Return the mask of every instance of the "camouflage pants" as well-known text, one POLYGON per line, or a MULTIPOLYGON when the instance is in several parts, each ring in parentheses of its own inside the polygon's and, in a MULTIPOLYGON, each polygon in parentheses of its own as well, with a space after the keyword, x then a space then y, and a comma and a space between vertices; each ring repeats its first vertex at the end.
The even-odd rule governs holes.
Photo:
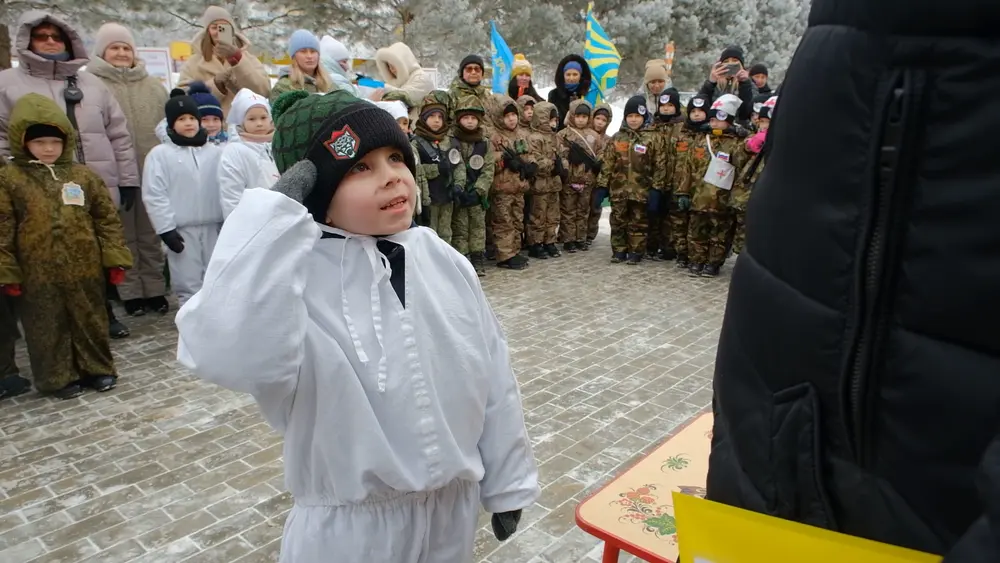
POLYGON ((595 240, 599 232, 599 225, 603 210, 603 201, 608 197, 608 193, 599 193, 597 189, 592 189, 591 207, 589 214, 587 224, 587 233, 588 241, 595 240), (601 198, 599 201, 597 198, 601 198))
POLYGON ((735 254, 739 254, 744 250, 746 234, 745 217, 745 212, 738 212, 735 216, 735 230, 732 249, 735 254))
POLYGON ((560 223, 560 192, 533 194, 528 221, 527 234, 528 244, 555 244, 556 236, 560 223))
POLYGON ((591 212, 592 187, 586 187, 580 191, 567 187, 562 190, 560 197, 560 218, 559 241, 563 243, 572 242, 586 242, 588 238, 588 222, 591 212))
POLYGON ((496 247, 496 257, 498 261, 506 261, 520 252, 521 234, 523 229, 524 199, 523 194, 501 194, 492 196, 492 227, 494 240, 496 247))
POLYGON ((435 231, 442 240, 450 244, 452 240, 452 223, 454 206, 451 202, 446 204, 432 204, 430 207, 430 223, 429 227, 435 231))
POLYGON ((460 253, 466 255, 477 252, 484 252, 486 245, 486 213, 481 204, 473 207, 455 207, 452 222, 452 246, 460 253))
POLYGON ((22 299, 21 320, 24 327, 35 388, 42 392, 56 391, 86 376, 116 375, 109 340, 109 321, 105 306, 105 281, 100 279, 88 279, 65 285, 26 285, 22 299))
POLYGON ((16 342, 20 336, 17 313, 15 306, 15 299, 4 295, 0 295, 0 378, 12 375, 17 375, 19 371, 15 361, 15 350, 16 342))
POLYGON ((688 234, 690 213, 687 211, 682 211, 673 207, 668 213, 667 222, 669 224, 670 240, 674 250, 679 257, 688 257, 688 234))
POLYGON ((611 243, 613 252, 623 252, 640 254, 645 252, 648 226, 646 203, 642 202, 621 200, 622 201, 612 201, 610 218, 611 232, 611 243))
POLYGON ((727 249, 727 239, 733 219, 731 215, 725 214, 698 212, 690 212, 688 236, 688 254, 690 262, 700 264, 710 264, 721 266, 725 260, 727 249))

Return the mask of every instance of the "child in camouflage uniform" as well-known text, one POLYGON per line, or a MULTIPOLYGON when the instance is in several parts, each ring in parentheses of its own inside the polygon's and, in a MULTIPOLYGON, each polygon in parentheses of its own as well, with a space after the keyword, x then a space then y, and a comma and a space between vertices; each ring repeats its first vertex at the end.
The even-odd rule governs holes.
MULTIPOLYGON (((610 105, 606 103, 600 103, 593 112, 591 122, 592 128, 597 134, 595 145, 595 154, 602 155, 610 138, 606 133, 612 118, 612 110, 610 105)), ((603 208, 603 202, 608 196, 608 191, 594 187, 591 199, 591 207, 588 212, 587 229, 587 248, 593 243, 599 231, 599 225, 603 208)), ((598 160, 598 168, 602 162, 598 160)), ((595 174, 599 174, 599 169, 595 174)))
POLYGON ((498 267, 519 270, 528 266, 528 259, 519 255, 523 228, 524 196, 528 189, 530 180, 535 176, 538 167, 530 153, 527 133, 519 128, 520 112, 515 102, 507 96, 498 96, 493 113, 494 132, 491 138, 491 144, 497 166, 490 195, 491 221, 498 267))
POLYGON ((539 166, 531 188, 531 204, 528 208, 527 243, 530 249, 529 256, 533 258, 544 259, 561 256, 556 244, 557 230, 560 224, 560 195, 567 172, 565 163, 560 153, 556 134, 559 118, 558 109, 553 104, 546 102, 539 102, 534 109, 529 140, 531 155, 539 166))
MULTIPOLYGON (((669 210, 672 199, 673 177, 673 158, 668 158, 665 191, 656 205, 649 208, 649 237, 647 241, 647 257, 656 260, 672 260, 676 255, 670 237, 670 223, 669 210)), ((675 142, 684 123, 684 119, 680 111, 680 96, 678 91, 672 87, 664 90, 657 99, 657 111, 649 128, 656 133, 660 147, 671 156, 675 142)))
POLYGON ((568 175, 561 194, 561 213, 559 235, 565 251, 572 253, 578 250, 588 250, 590 242, 587 231, 591 213, 594 185, 601 166, 602 147, 600 143, 600 135, 590 128, 591 122, 591 107, 586 100, 574 100, 570 105, 564 120, 565 128, 558 133, 559 145, 562 156, 568 162, 568 175))
POLYGON ((647 204, 650 195, 662 197, 668 154, 657 144, 655 132, 644 129, 646 112, 644 95, 637 95, 629 99, 625 106, 625 125, 613 136, 604 152, 602 168, 597 183, 598 187, 609 187, 611 203, 611 225, 612 263, 626 262, 630 265, 639 265, 646 248, 646 236, 648 227, 647 204))
POLYGON ((677 195, 677 189, 684 179, 685 169, 688 154, 698 139, 710 130, 708 122, 707 110, 711 104, 709 98, 699 95, 690 99, 687 106, 687 118, 678 134, 674 137, 671 152, 670 170, 668 174, 673 197, 668 212, 669 235, 676 255, 677 267, 684 269, 689 268, 688 237, 690 210, 690 198, 677 195))
POLYGON ((745 160, 746 164, 741 171, 730 197, 730 206, 735 218, 733 241, 732 251, 736 254, 741 254, 745 244, 745 217, 746 209, 753 187, 763 171, 765 163, 765 157, 762 153, 773 110, 778 98, 774 96, 765 101, 758 110, 758 118, 756 124, 757 132, 744 142, 745 160))
POLYGON ((445 242, 452 243, 452 226, 456 197, 465 191, 466 179, 466 170, 461 151, 449 135, 447 118, 449 97, 446 92, 438 90, 432 92, 425 97, 420 112, 420 117, 415 128, 415 135, 411 142, 419 157, 419 167, 427 181, 430 203, 429 207, 430 215, 429 225, 445 242))
POLYGON ((77 140, 66 113, 49 98, 38 94, 26 94, 16 102, 9 116, 7 136, 13 161, 0 168, 0 289, 8 297, 21 297, 20 310, 35 386, 39 391, 64 400, 82 395, 84 385, 103 392, 115 387, 117 378, 109 341, 109 321, 105 307, 106 281, 116 286, 124 280, 125 268, 132 267, 132 257, 126 246, 118 212, 103 181, 86 166, 72 162, 77 140))
POLYGON ((518 98, 516 102, 521 113, 521 117, 518 125, 527 132, 531 132, 536 101, 531 95, 525 95, 518 98))
POLYGON ((679 207, 691 209, 688 237, 689 270, 692 276, 716 277, 726 258, 727 238, 733 219, 729 205, 730 192, 740 168, 744 165, 745 155, 740 137, 731 128, 742 100, 731 94, 725 94, 713 103, 710 112, 710 122, 711 132, 697 136, 680 168, 681 181, 676 190, 679 207))
POLYGON ((459 147, 466 170, 465 191, 457 197, 452 226, 452 246, 469 259, 479 277, 485 277, 486 214, 485 210, 494 176, 495 164, 489 138, 484 135, 483 123, 486 111, 476 96, 464 96, 459 101, 455 109, 456 121, 453 131, 453 144, 459 147))

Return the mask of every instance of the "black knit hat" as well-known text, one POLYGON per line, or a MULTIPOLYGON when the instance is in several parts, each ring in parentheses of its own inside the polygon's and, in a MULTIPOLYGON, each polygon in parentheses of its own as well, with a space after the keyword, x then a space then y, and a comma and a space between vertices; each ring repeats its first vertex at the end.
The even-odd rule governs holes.
POLYGON ((25 130, 23 142, 26 143, 37 139, 49 137, 62 139, 65 143, 67 136, 60 128, 55 125, 49 124, 40 123, 31 125, 25 130))
POLYGON ((637 95, 628 99, 624 108, 624 117, 633 114, 638 114, 644 117, 644 119, 647 114, 645 95, 637 95))
POLYGON ((660 95, 658 99, 658 106, 669 104, 674 106, 676 114, 679 114, 681 110, 679 91, 675 88, 671 87, 664 90, 660 95))
POLYGON ((695 95, 688 101, 687 110, 687 115, 690 116, 691 111, 695 109, 699 109, 703 111, 706 116, 705 120, 707 121, 709 112, 711 108, 712 103, 709 97, 701 95, 695 95))
POLYGON ((274 105, 277 112, 275 119, 276 127, 272 145, 277 167, 282 173, 300 160, 308 160, 316 167, 316 183, 303 203, 317 222, 323 223, 337 187, 348 172, 371 151, 384 147, 394 147, 400 151, 409 170, 415 175, 416 167, 412 148, 407 137, 389 113, 374 104, 361 100, 342 90, 337 90, 324 95, 311 95, 303 91, 293 91, 279 96, 274 105))
POLYGON ((458 76, 462 78, 465 68, 470 65, 478 65, 481 70, 485 70, 485 65, 484 60, 481 56, 474 54, 470 54, 463 59, 460 64, 458 70, 458 76))
POLYGON ((201 117, 197 103, 193 98, 189 96, 181 89, 176 88, 171 91, 170 97, 166 103, 164 109, 168 129, 173 129, 175 122, 183 115, 191 115, 200 121, 201 117))
POLYGON ((722 52, 719 59, 720 62, 725 60, 729 58, 734 58, 738 59, 741 64, 744 64, 744 52, 742 48, 736 45, 732 45, 726 47, 722 52))
POLYGON ((764 76, 768 76, 768 70, 766 66, 762 63, 756 63, 751 66, 749 72, 749 76, 753 76, 759 74, 763 74, 764 76))

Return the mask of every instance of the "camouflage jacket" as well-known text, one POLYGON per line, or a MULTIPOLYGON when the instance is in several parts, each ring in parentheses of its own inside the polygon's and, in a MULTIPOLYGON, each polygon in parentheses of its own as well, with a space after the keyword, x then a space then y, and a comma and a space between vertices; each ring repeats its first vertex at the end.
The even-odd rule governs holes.
POLYGON ((653 124, 648 128, 656 134, 659 144, 667 153, 667 163, 663 188, 665 193, 669 193, 673 191, 675 182, 674 178, 677 156, 675 151, 677 142, 681 135, 684 123, 684 118, 677 118, 669 122, 658 122, 653 124))
POLYGON ((528 135, 523 129, 519 127, 512 131, 506 128, 503 122, 503 108, 514 102, 508 96, 496 96, 497 100, 490 114, 494 125, 494 131, 490 138, 496 166, 494 175, 493 192, 501 194, 521 194, 527 192, 529 188, 529 180, 523 179, 519 173, 506 168, 503 163, 504 149, 510 149, 524 161, 534 163, 535 159, 531 154, 528 135))
POLYGON ((565 128, 558 132, 558 142, 560 153, 566 162, 568 173, 566 188, 571 190, 573 185, 593 186, 596 182, 596 176, 591 168, 584 164, 570 164, 569 159, 571 145, 575 144, 580 146, 593 158, 598 161, 602 160, 604 145, 604 136, 599 134, 588 126, 583 129, 576 128, 572 120, 574 114, 579 104, 586 104, 586 100, 574 100, 570 105, 567 114, 564 118, 565 128))
POLYGON ((453 202, 453 187, 458 186, 464 189, 466 182, 466 170, 459 147, 453 141, 449 136, 439 142, 414 135, 411 144, 419 158, 419 167, 426 180, 431 204, 439 205, 453 202))
POLYGON ((538 102, 532 119, 529 143, 531 154, 538 165, 538 172, 532 184, 532 193, 555 193, 562 190, 562 180, 558 174, 556 161, 559 160, 559 168, 566 170, 567 164, 558 150, 557 135, 551 127, 548 118, 552 111, 557 111, 555 106, 548 102, 538 102))
POLYGON ((466 190, 474 189, 482 199, 488 197, 491 186, 494 180, 495 170, 495 155, 492 149, 490 138, 483 136, 481 141, 462 141, 457 138, 453 138, 453 142, 460 148, 466 168, 466 190))
MULTIPOLYGON (((473 87, 464 82, 461 78, 456 77, 449 86, 448 92, 450 100, 449 106, 449 121, 453 123, 455 120, 455 111, 458 106, 460 99, 466 96, 473 96, 479 99, 482 104, 487 116, 492 115, 492 111, 496 104, 496 97, 489 89, 482 85, 473 87)), ((493 125, 488 118, 483 123, 484 134, 487 136, 492 136, 493 125)))
POLYGON ((596 185, 609 188, 611 201, 630 201, 645 202, 648 197, 648 190, 653 188, 664 189, 666 176, 667 152, 659 143, 655 132, 648 130, 634 131, 625 126, 612 137, 603 152, 602 169, 596 185))
MULTIPOLYGON (((715 156, 725 156, 738 173, 745 163, 746 158, 742 140, 727 131, 718 136, 710 133, 696 135, 693 142, 687 150, 687 156, 683 159, 677 172, 680 176, 675 191, 676 195, 685 195, 691 198, 691 210, 699 212, 720 213, 729 211, 731 191, 718 188, 702 180, 708 169, 711 159, 707 144, 709 139, 715 156)), ((734 186, 739 181, 737 177, 734 186)))
POLYGON ((766 158, 761 157, 754 168, 753 167, 758 155, 748 148, 747 143, 743 143, 742 148, 744 154, 742 158, 744 164, 740 169, 730 196, 730 208, 737 213, 745 212, 753 188, 763 171, 766 163, 766 158))
POLYGON ((410 134, 409 137, 413 150, 416 167, 415 181, 418 190, 420 206, 415 206, 414 213, 419 215, 420 211, 418 207, 422 208, 430 205, 430 195, 428 182, 421 163, 420 154, 416 147, 413 143, 414 139, 414 135, 410 134))
POLYGON ((73 162, 76 136, 66 115, 50 98, 37 94, 27 94, 16 102, 9 116, 12 162, 0 168, 0 285, 15 284, 35 285, 72 284, 87 280, 105 280, 105 268, 132 267, 132 256, 125 243, 122 224, 118 212, 103 181, 86 166, 73 162), (62 154, 52 166, 29 162, 34 159, 16 139, 23 139, 26 129, 35 124, 55 125, 67 135, 62 154))

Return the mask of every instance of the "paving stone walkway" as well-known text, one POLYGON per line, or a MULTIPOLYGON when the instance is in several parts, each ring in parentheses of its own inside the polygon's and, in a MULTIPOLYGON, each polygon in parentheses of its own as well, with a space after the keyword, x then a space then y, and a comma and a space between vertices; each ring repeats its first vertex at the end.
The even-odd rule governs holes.
MULTIPOLYGON (((172 563, 261 563, 276 561, 281 530, 292 501, 283 491, 281 441, 262 421, 251 398, 200 382, 175 363, 176 334, 171 315, 127 319, 133 336, 114 345, 122 381, 115 391, 61 403, 32 394, 0 402, 0 561, 7 563, 172 563)), ((544 489, 538 504, 526 511, 517 535, 501 546, 490 533, 488 515, 482 514, 474 551, 479 563, 599 563, 601 544, 574 525, 574 510, 579 501, 692 416, 710 405, 713 363, 730 270, 727 265, 719 279, 690 278, 669 263, 649 262, 636 267, 610 264, 607 225, 594 250, 533 263, 523 273, 491 269, 484 287, 506 330, 544 489)), ((22 349, 18 364, 26 368, 27 360, 22 349)))

